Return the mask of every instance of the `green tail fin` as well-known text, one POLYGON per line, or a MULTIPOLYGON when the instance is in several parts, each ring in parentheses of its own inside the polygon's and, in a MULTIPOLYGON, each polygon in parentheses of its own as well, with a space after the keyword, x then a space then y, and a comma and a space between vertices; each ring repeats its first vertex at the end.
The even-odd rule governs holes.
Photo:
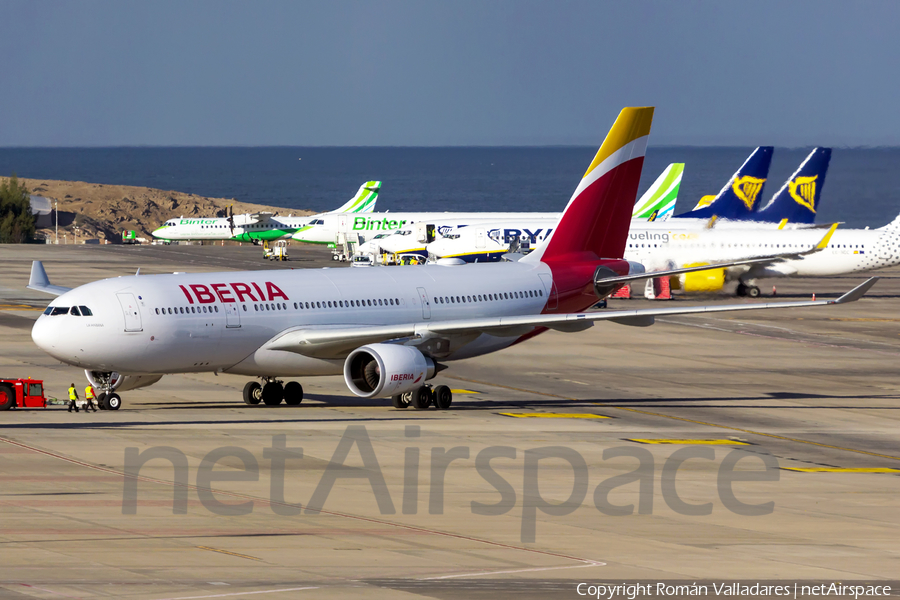
POLYGON ((632 219, 651 219, 658 221, 665 220, 673 214, 682 177, 684 167, 684 163, 673 163, 668 166, 651 186, 637 202, 632 215, 632 219))
POLYGON ((382 181, 370 181, 363 184, 353 198, 342 206, 331 212, 336 213, 369 213, 374 211, 375 206, 382 181))

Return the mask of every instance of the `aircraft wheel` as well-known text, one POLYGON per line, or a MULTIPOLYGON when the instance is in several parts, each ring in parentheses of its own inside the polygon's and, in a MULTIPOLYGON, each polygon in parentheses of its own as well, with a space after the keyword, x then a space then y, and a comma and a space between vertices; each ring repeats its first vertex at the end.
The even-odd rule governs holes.
POLYGON ((243 399, 246 405, 255 405, 259 404, 262 398, 262 387, 257 381, 250 381, 244 386, 243 393, 243 399))
POLYGON ((100 392, 97 396, 96 401, 97 399, 97 405, 99 410, 105 410, 108 408, 106 404, 107 392, 100 392))
POLYGON ((445 385, 439 385, 433 389, 433 401, 436 408, 440 410, 448 410, 452 402, 452 393, 449 387, 445 385))
POLYGON ((122 402, 121 398, 118 394, 114 393, 109 393, 105 399, 106 406, 108 410, 118 410, 121 406, 122 402))
POLYGON ((284 385, 284 399, 286 404, 292 406, 296 406, 301 404, 303 397, 303 389, 301 384, 295 381, 291 381, 284 385))
POLYGON ((284 387, 279 382, 267 382, 262 389, 262 399, 265 404, 271 406, 279 405, 282 401, 284 396, 284 387))
POLYGON ((740 297, 743 297, 747 295, 747 292, 748 286, 747 286, 741 282, 737 285, 736 291, 736 295, 740 297))
POLYGON ((760 296, 760 288, 756 286, 748 286, 746 292, 746 294, 750 297, 755 298, 760 296))
POLYGON ((412 392, 412 405, 417 410, 423 410, 428 408, 432 401, 432 391, 426 386, 421 386, 412 392))
POLYGON ((392 403, 394 408, 401 409, 406 409, 409 405, 409 398, 408 400, 409 393, 405 393, 392 396, 392 403))

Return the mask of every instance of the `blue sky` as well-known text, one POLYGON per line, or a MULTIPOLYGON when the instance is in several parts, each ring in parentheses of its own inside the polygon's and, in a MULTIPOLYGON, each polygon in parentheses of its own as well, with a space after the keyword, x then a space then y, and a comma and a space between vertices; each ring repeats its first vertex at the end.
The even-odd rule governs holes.
POLYGON ((7 89, 0 100, 0 146, 219 145, 494 145, 595 144, 624 105, 656 105, 652 144, 900 146, 899 2, 775 1, 742 2, 452 1, 185 1, 171 2, 0 0, 4 24, 0 53, 7 89))

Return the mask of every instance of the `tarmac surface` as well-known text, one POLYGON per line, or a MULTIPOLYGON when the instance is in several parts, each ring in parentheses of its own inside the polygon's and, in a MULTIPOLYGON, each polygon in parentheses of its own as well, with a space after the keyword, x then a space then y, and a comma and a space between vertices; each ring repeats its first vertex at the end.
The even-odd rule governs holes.
MULTIPOLYGON (((578 584, 645 582, 658 594, 657 582, 709 584, 735 581, 821 584, 859 582, 897 587, 900 570, 900 379, 900 269, 891 269, 863 300, 846 306, 665 318, 649 329, 604 323, 579 334, 548 333, 502 352, 452 364, 433 381, 456 389, 450 411, 395 410, 388 401, 352 397, 339 377, 305 378, 302 406, 245 406, 240 399, 245 378, 207 373, 167 376, 153 386, 124 393, 120 411, 70 414, 62 406, 0 413, 1 598, 120 598, 147 600, 202 598, 579 598, 578 584)), ((71 287, 97 279, 135 273, 333 266, 326 249, 292 245, 290 263, 270 263, 252 246, 0 246, 0 375, 44 379, 48 396, 63 398, 70 382, 85 387, 84 373, 46 356, 30 340, 30 326, 51 297, 25 289, 32 259, 42 259, 53 284, 71 287)), ((780 300, 835 296, 867 278, 867 274, 831 278, 764 281, 767 296, 774 282, 780 300)), ((753 302, 721 295, 677 299, 671 303, 753 302)), ((657 306, 642 300, 611 300, 611 307, 657 306)))

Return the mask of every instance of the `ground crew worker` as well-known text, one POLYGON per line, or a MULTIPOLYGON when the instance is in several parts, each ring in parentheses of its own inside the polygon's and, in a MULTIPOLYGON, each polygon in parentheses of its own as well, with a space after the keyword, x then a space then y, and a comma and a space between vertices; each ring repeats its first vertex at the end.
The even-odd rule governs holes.
POLYGON ((92 408, 95 413, 97 409, 93 402, 95 395, 93 387, 89 384, 85 389, 85 396, 86 398, 85 411, 92 408))
POLYGON ((74 383, 73 382, 68 390, 69 398, 68 412, 72 412, 73 407, 76 413, 79 412, 79 408, 77 402, 79 399, 74 383))

